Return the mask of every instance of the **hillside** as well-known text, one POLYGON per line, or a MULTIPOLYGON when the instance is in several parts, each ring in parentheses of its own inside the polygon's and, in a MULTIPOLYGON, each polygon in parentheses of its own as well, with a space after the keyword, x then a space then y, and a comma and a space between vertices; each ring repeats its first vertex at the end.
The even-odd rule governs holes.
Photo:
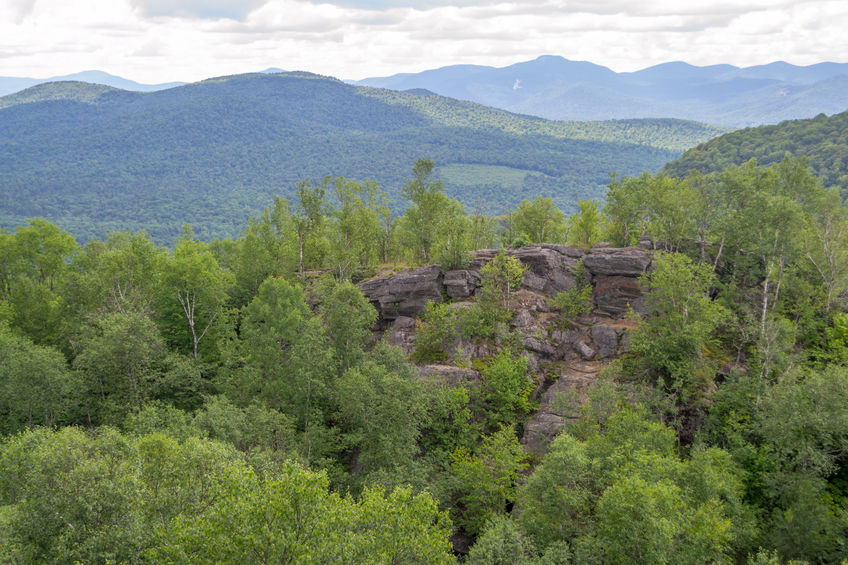
POLYGON ((202 238, 236 235, 247 218, 271 203, 274 194, 290 195, 298 179, 318 180, 329 174, 378 181, 396 210, 403 208, 398 191, 417 157, 429 157, 436 162, 449 194, 473 208, 485 202, 485 211, 494 213, 529 196, 544 194, 568 210, 578 198, 601 197, 610 171, 627 174, 656 170, 683 150, 716 135, 721 130, 678 120, 635 120, 607 123, 555 123, 431 95, 400 93, 355 86, 304 72, 223 77, 150 93, 131 92, 83 83, 47 83, 0 99, 0 225, 13 226, 32 216, 43 216, 84 239, 117 230, 147 229, 157 241, 172 242, 182 224, 189 221, 202 238))
POLYGON ((680 62, 665 63, 634 72, 617 73, 605 67, 584 61, 573 61, 553 56, 543 56, 533 60, 499 68, 469 65, 457 65, 416 73, 364 79, 356 84, 401 90, 426 89, 439 94, 517 112, 560 120, 602 120, 628 118, 673 117, 738 128, 844 111, 848 106, 848 64, 824 63, 803 67, 781 62, 746 68, 724 65, 699 67, 680 62))
POLYGON ((108 86, 131 91, 149 92, 171 88, 184 84, 183 82, 175 82, 155 84, 146 84, 140 83, 101 71, 90 70, 77 73, 41 79, 26 77, 0 77, 0 96, 11 94, 43 83, 76 81, 108 86))
POLYGON ((730 132, 689 150, 680 158, 665 165, 662 171, 673 176, 682 176, 693 169, 706 173, 719 171, 731 164, 739 165, 753 158, 763 165, 774 163, 783 159, 786 154, 806 157, 810 167, 826 186, 838 186, 844 195, 848 189, 848 111, 831 116, 820 115, 812 119, 783 122, 777 125, 765 126, 730 132))

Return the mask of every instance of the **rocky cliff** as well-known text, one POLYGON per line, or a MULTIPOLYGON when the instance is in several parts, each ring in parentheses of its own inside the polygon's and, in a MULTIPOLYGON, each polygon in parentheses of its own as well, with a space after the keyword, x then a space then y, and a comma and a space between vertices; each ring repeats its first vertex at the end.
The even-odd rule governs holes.
MULTIPOLYGON (((638 277, 650 269, 653 254, 651 242, 646 240, 637 248, 612 248, 600 246, 585 252, 577 248, 547 244, 529 246, 508 252, 527 268, 522 284, 510 305, 514 313, 511 324, 524 336, 524 346, 538 385, 534 393, 540 408, 525 422, 522 442, 530 452, 543 452, 551 438, 562 428, 603 367, 627 347, 628 332, 636 323, 626 316, 630 310, 641 312, 644 308, 638 277), (560 314, 553 312, 548 299, 576 286, 575 272, 581 260, 592 289, 592 312, 578 316, 564 331, 557 323, 560 314)), ((459 307, 472 299, 482 283, 481 268, 497 254, 497 250, 479 250, 466 270, 443 271, 435 265, 403 270, 362 282, 360 288, 379 313, 379 331, 384 333, 390 342, 410 352, 414 349, 416 323, 414 317, 423 312, 430 301, 452 301, 459 307)), ((435 379, 453 385, 480 380, 480 375, 470 369, 444 365, 428 365, 419 368, 422 378, 435 379)), ((463 344, 471 357, 481 357, 491 353, 484 344, 463 344)))

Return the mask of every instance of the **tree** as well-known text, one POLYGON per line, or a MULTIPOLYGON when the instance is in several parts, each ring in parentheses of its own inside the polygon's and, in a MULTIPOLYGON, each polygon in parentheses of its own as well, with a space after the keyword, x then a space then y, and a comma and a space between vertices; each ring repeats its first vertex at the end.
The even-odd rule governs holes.
POLYGON ((377 320, 378 313, 358 287, 347 281, 337 283, 328 280, 321 292, 324 298, 319 309, 325 323, 340 374, 349 368, 356 365, 363 357, 365 348, 372 339, 372 329, 377 320))
POLYGON ((148 317, 137 313, 122 314, 112 313, 100 318, 88 336, 80 341, 79 352, 74 361, 75 368, 80 371, 86 384, 85 399, 87 406, 89 423, 115 425, 123 420, 127 412, 137 412, 152 395, 152 391, 164 368, 166 349, 157 327, 148 317))
POLYGON ((34 345, 28 338, 14 335, 5 323, 0 321, 0 394, 0 434, 13 434, 26 427, 39 425, 52 426, 69 419, 72 406, 71 396, 77 387, 75 376, 68 370, 66 361, 60 352, 50 347, 34 345))
POLYGON ((533 201, 523 200, 512 215, 513 228, 519 233, 523 233, 528 236, 531 243, 551 243, 564 242, 566 229, 564 213, 554 205, 552 198, 537 196, 533 201))
POLYGON ((325 196, 330 179, 329 175, 319 184, 312 185, 307 181, 299 181, 296 189, 297 205, 292 217, 295 232, 297 236, 298 248, 298 273, 302 278, 306 262, 313 266, 320 265, 324 254, 323 230, 326 222, 326 209, 325 196))
POLYGON ((471 548, 466 562, 470 565, 532 565, 536 563, 535 548, 531 540, 524 536, 510 517, 500 516, 495 516, 487 525, 486 529, 471 548))
POLYGON ((237 242, 238 248, 233 267, 235 278, 234 302, 238 306, 244 306, 254 297, 263 281, 270 277, 283 277, 292 276, 298 267, 298 249, 294 246, 298 239, 288 201, 275 196, 273 208, 265 208, 259 218, 250 218, 243 235, 237 242))
POLYGON ((370 360, 346 371, 336 384, 338 416, 345 429, 348 448, 358 453, 357 461, 365 473, 381 468, 389 468, 412 459, 419 451, 418 443, 425 414, 426 406, 421 385, 411 368, 401 374, 370 360))
POLYGON ((515 355, 507 349, 503 349, 495 357, 482 371, 485 387, 483 395, 487 405, 488 424, 492 427, 509 424, 516 421, 517 416, 526 412, 529 408, 528 399, 533 387, 533 381, 527 371, 527 357, 520 355, 515 355))
POLYGON ((714 332, 725 316, 725 310, 710 298, 709 291, 715 280, 711 265, 694 263, 683 254, 657 254, 654 258, 655 269, 642 277, 646 295, 647 316, 641 320, 631 339, 631 349, 625 358, 624 369, 626 377, 642 379, 658 386, 672 398, 677 407, 694 408, 697 415, 703 408, 702 404, 712 384, 715 371, 715 356, 709 356, 709 349, 714 343, 714 332))
POLYGON ((69 269, 69 263, 79 250, 79 246, 70 234, 41 218, 34 218, 25 226, 19 226, 14 233, 0 232, 0 296, 8 305, 6 311, 11 314, 13 326, 23 332, 36 343, 48 345, 57 343, 57 332, 61 302, 59 287, 69 269))
POLYGON ((566 433, 558 436, 553 440, 543 461, 528 478, 517 495, 522 511, 517 519, 525 531, 532 535, 541 550, 558 541, 573 539, 594 530, 594 521, 592 515, 598 498, 597 474, 590 455, 582 443, 566 433))
MULTIPOLYGON (((413 168, 414 178, 406 182, 402 189, 402 195, 411 203, 400 220, 401 237, 414 260, 426 263, 432 261, 432 251, 443 231, 461 216, 463 212, 461 205, 444 194, 444 188, 441 181, 432 178, 434 162, 428 159, 418 159, 413 168)), ((456 240, 456 233, 451 236, 456 240)))
POLYGON ((337 204, 329 206, 331 242, 329 249, 329 259, 340 280, 345 280, 350 277, 352 269, 357 266, 371 265, 377 259, 378 243, 380 228, 378 212, 373 208, 380 192, 375 182, 368 182, 361 184, 339 177, 332 182, 331 191, 337 204))
POLYGON ((477 535, 482 532, 488 520, 494 516, 506 514, 506 504, 515 501, 518 473, 526 468, 525 460, 526 456, 519 444, 513 429, 505 427, 483 439, 483 443, 475 455, 462 448, 457 449, 451 456, 451 467, 459 483, 459 502, 462 508, 462 515, 458 520, 468 534, 477 535))
POLYGON ((527 268, 517 258, 507 255, 502 248, 496 256, 482 267, 480 272, 482 277, 482 300, 499 303, 505 309, 509 307, 509 302, 513 294, 520 286, 527 268))
POLYGON ((228 294, 234 283, 233 273, 221 269, 216 259, 204 244, 194 239, 191 229, 187 227, 175 248, 171 260, 167 263, 163 278, 163 312, 169 319, 169 337, 181 344, 187 342, 194 359, 198 358, 200 344, 217 322, 224 323, 224 309, 228 294), (178 318, 190 334, 184 338, 184 334, 175 326, 178 318), (173 308, 174 303, 178 303, 180 309, 173 308))
POLYGON ((590 200, 578 200, 579 212, 571 217, 571 228, 568 233, 568 240, 569 244, 585 249, 589 248, 600 240, 602 227, 603 216, 597 202, 590 200))
POLYGON ((242 405, 248 405, 258 396, 271 407, 280 410, 292 418, 298 432, 303 434, 303 447, 308 461, 313 455, 313 444, 322 444, 322 440, 313 438, 313 434, 320 434, 330 408, 330 397, 328 382, 333 373, 332 359, 326 331, 318 317, 313 316, 305 302, 302 289, 280 278, 269 278, 260 286, 258 294, 245 309, 241 330, 243 351, 245 355, 245 365, 234 372, 225 387, 232 398, 242 405))

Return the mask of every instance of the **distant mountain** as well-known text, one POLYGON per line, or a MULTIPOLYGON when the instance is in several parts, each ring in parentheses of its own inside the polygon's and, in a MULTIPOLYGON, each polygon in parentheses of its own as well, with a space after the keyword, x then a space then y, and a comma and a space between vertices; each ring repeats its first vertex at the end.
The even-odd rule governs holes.
POLYGON ((91 70, 72 74, 42 79, 15 77, 0 77, 0 96, 11 94, 39 84, 50 82, 71 81, 76 81, 109 86, 125 90, 143 92, 151 92, 180 86, 186 84, 182 82, 176 82, 157 84, 142 84, 100 71, 91 70))
POLYGON ((825 185, 839 187, 844 197, 848 196, 848 111, 828 117, 823 114, 812 119, 788 121, 775 125, 763 126, 736 131, 718 137, 685 152, 680 158, 668 163, 662 170, 669 175, 681 177, 691 170, 707 173, 718 171, 731 164, 740 165, 753 158, 761 164, 770 164, 782 160, 786 155, 807 157, 809 166, 825 185))
POLYGON ((510 111, 560 120, 600 120, 630 118, 673 117, 737 128, 815 116, 820 113, 833 114, 848 109, 848 64, 824 63, 803 67, 781 62, 744 68, 727 65, 699 67, 680 62, 664 63, 635 72, 617 73, 600 65, 553 56, 543 56, 533 60, 501 68, 469 65, 450 66, 414 74, 400 74, 387 77, 363 79, 355 84, 399 90, 426 89, 441 95, 472 101, 510 111))
POLYGON ((172 241, 183 222, 192 223, 200 237, 233 236, 277 194, 290 196, 298 179, 319 180, 326 175, 342 175, 356 180, 377 179, 397 211, 404 209, 399 190, 417 158, 434 158, 449 193, 473 208, 494 213, 538 194, 551 196, 567 210, 580 198, 601 197, 610 171, 628 174, 657 169, 686 149, 723 132, 715 128, 681 120, 634 120, 607 122, 552 122, 421 92, 407 93, 349 85, 334 79, 305 73, 255 74, 216 78, 148 94, 77 82, 47 83, 0 99, 0 225, 14 226, 37 214, 61 225, 83 239, 116 230, 146 229, 160 242, 172 241))

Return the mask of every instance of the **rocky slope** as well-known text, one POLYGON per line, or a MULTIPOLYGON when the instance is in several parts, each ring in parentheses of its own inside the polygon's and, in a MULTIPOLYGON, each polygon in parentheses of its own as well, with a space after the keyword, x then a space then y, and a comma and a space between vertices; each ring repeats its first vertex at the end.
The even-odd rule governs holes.
MULTIPOLYGON (((644 304, 637 277, 650 269, 653 254, 651 241, 645 240, 636 248, 613 248, 598 246, 586 252, 576 248, 547 244, 529 246, 508 252, 527 268, 521 288, 516 292, 510 306, 515 311, 511 323, 524 337, 524 346, 538 385, 533 395, 540 408, 525 422, 522 442, 528 451, 542 454, 550 440, 563 426, 605 365, 627 348, 628 332, 636 323, 626 316, 631 309, 637 313, 643 310, 644 304), (564 331, 557 323, 560 314, 552 311, 548 299, 576 285, 574 270, 581 260, 592 288, 592 313, 579 316, 564 331)), ((474 298, 482 278, 479 270, 496 255, 496 250, 479 250, 467 269, 444 271, 435 265, 403 270, 360 283, 360 288, 379 312, 378 331, 409 353, 414 349, 416 322, 414 317, 424 311, 428 302, 450 300, 460 309, 474 298)), ((469 384, 482 378, 471 369, 448 365, 425 365, 418 369, 422 378, 433 379, 450 385, 469 384)), ((493 353, 490 344, 461 343, 472 359, 493 353)))

